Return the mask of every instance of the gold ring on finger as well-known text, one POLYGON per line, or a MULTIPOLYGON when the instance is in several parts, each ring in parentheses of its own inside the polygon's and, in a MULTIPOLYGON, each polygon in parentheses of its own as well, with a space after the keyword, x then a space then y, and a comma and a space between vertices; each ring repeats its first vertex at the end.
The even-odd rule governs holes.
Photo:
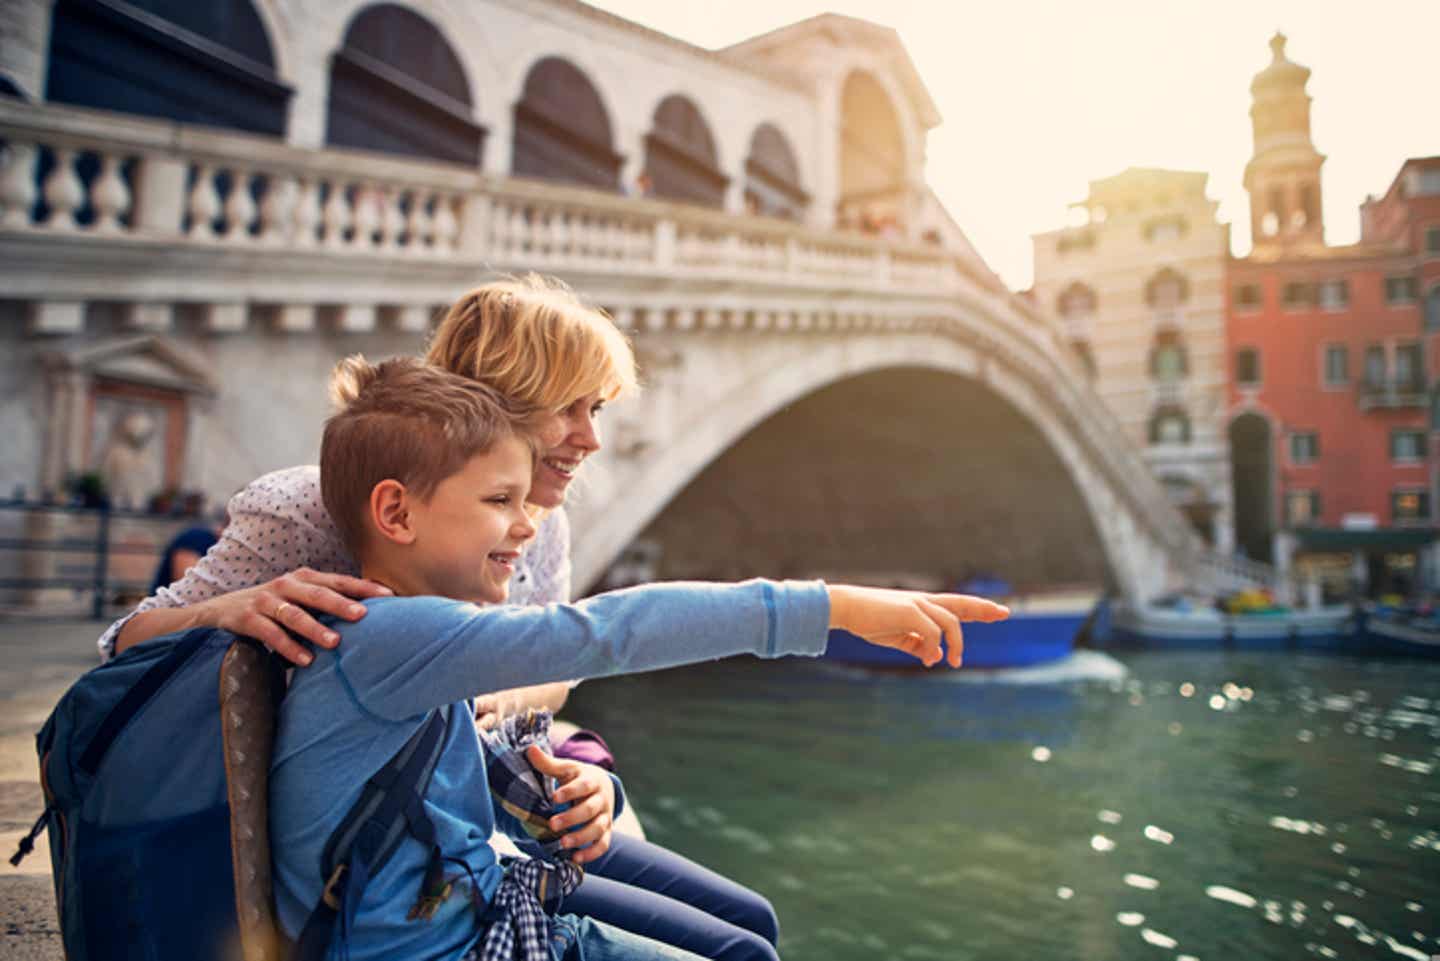
POLYGON ((287 601, 280 603, 275 610, 272 619, 279 622, 284 611, 294 605, 287 601))

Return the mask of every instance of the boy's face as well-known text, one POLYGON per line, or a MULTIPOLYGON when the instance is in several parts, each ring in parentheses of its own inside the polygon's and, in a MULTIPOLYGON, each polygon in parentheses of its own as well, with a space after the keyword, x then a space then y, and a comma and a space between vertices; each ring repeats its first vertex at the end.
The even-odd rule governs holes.
POLYGON ((531 447, 513 435, 495 443, 489 451, 471 458, 461 470, 441 481, 427 501, 412 501, 411 510, 414 539, 405 562, 410 565, 409 574, 426 593, 473 602, 499 603, 507 600, 509 584, 521 547, 535 535, 535 527, 524 509, 533 470, 531 447))

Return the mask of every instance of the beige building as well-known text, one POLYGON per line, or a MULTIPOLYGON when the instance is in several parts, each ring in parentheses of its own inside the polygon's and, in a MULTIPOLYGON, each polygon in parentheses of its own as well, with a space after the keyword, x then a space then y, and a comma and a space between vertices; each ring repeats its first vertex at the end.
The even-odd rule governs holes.
POLYGON ((1228 225, 1216 221, 1216 202, 1206 197, 1206 173, 1132 168, 1112 177, 1092 182, 1088 198, 1073 207, 1082 225, 1034 235, 1034 298, 1044 311, 1057 317, 1061 336, 1076 348, 1093 378, 1093 385, 1177 504, 1203 536, 1222 551, 1230 548, 1233 536, 1230 466, 1225 430, 1224 273, 1229 241, 1228 225))

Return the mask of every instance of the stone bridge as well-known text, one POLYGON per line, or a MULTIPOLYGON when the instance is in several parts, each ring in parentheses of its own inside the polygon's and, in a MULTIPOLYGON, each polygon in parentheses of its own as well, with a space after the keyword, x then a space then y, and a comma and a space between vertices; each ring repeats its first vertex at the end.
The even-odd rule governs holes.
POLYGON ((637 536, 661 542, 665 576, 841 573, 879 577, 993 572, 1019 583, 1098 583, 1137 600, 1184 581, 1209 583, 1224 573, 1175 510, 1093 392, 1054 324, 1005 290, 971 252, 349 151, 301 148, 252 136, 66 107, 0 100, 0 271, 4 401, 0 417, 17 453, 0 484, 50 490, 94 458, 96 405, 118 396, 150 398, 169 412, 166 457, 181 485, 220 498, 261 471, 313 459, 324 408, 323 376, 339 355, 414 352, 438 307, 489 273, 535 270, 559 276, 608 310, 633 337, 646 387, 643 398, 606 414, 607 447, 573 506, 576 588, 592 583, 637 536))

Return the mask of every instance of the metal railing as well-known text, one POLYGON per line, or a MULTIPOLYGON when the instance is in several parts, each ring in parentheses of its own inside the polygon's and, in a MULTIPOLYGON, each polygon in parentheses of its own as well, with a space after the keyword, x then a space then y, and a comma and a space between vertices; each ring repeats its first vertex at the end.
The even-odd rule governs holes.
POLYGON ((16 595, 34 595, 47 591, 69 591, 75 596, 89 593, 91 617, 104 620, 111 598, 121 594, 139 597, 149 594, 151 576, 174 532, 202 521, 196 514, 162 514, 111 507, 53 503, 9 499, 0 501, 0 594, 10 596, 6 605, 44 610, 45 604, 26 603, 16 595), (143 579, 115 571, 116 560, 148 558, 143 579), (116 537, 117 526, 122 528, 124 536, 116 537))

